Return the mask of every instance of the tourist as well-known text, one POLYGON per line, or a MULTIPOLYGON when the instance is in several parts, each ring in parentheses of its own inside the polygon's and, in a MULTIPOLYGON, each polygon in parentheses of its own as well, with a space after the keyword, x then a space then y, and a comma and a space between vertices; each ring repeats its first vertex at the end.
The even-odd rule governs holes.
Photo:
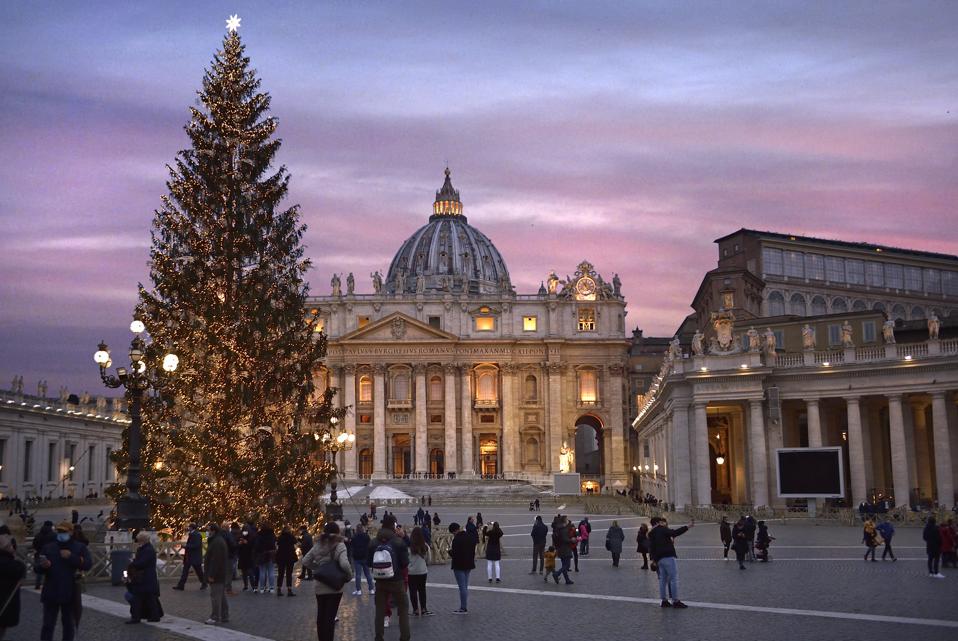
POLYGON ((351 543, 353 563, 355 579, 355 590, 351 593, 356 596, 362 596, 362 578, 365 577, 370 595, 375 594, 375 590, 372 576, 368 562, 368 551, 370 547, 370 538, 366 531, 365 527, 359 525, 355 530, 351 543))
POLYGON ((886 518, 875 528, 881 536, 884 542, 884 546, 882 558, 883 562, 886 558, 886 556, 890 555, 893 561, 898 561, 892 549, 892 539, 895 533, 895 529, 892 523, 886 518))
POLYGON ((535 508, 536 512, 540 511, 540 502, 539 498, 536 498, 534 501, 535 508))
MULTIPOLYGON (((580 544, 580 555, 584 556, 589 554, 589 539, 592 529, 587 517, 584 517, 580 522, 577 527, 580 544)), ((576 568, 578 568, 578 563, 576 563, 576 568)))
POLYGON ((866 547, 866 551, 863 559, 867 562, 870 555, 871 561, 876 562, 875 553, 875 549, 878 545, 878 535, 873 521, 870 518, 865 520, 863 528, 863 537, 862 541, 866 547))
MULTIPOLYGON (((304 559, 313 546, 313 539, 306 525, 300 527, 299 549, 300 549, 301 558, 304 559)), ((312 571, 304 565, 301 565, 301 570, 299 574, 299 579, 302 581, 312 581, 312 571)), ((349 545, 347 545, 347 550, 349 550, 349 545)))
POLYGON ((430 508, 432 505, 432 499, 431 494, 429 495, 427 495, 427 503, 430 508))
POLYGON ((408 641, 410 637, 408 601, 403 582, 404 572, 409 566, 409 551, 402 539, 396 534, 394 521, 388 520, 380 530, 368 550, 367 560, 371 568, 375 582, 375 641, 383 641, 387 606, 387 601, 391 599, 398 611, 400 624, 400 641, 408 641))
POLYGON ((258 568, 258 580, 260 593, 273 593, 275 580, 274 581, 275 560, 277 545, 275 533, 269 525, 262 525, 257 534, 255 549, 255 557, 258 568))
POLYGON ((544 577, 544 582, 548 582, 549 576, 553 574, 556 568, 556 550, 554 546, 550 545, 543 555, 545 572, 544 577))
POLYGON ((533 545, 532 566, 531 574, 537 574, 537 560, 538 562, 538 574, 543 574, 543 561, 548 532, 548 528, 544 524, 541 517, 537 515, 531 532, 531 536, 533 545))
POLYGON ((486 539, 486 546, 485 557, 487 561, 487 576, 489 583, 493 583, 493 574, 496 583, 501 583, 501 540, 504 533, 501 529, 498 523, 494 521, 488 532, 483 532, 486 539))
MULTIPOLYGON (((34 563, 37 563, 42 550, 47 544, 55 540, 56 536, 52 520, 45 520, 39 531, 35 536, 32 543, 34 551, 34 563)), ((40 590, 44 576, 41 573, 35 573, 35 589, 40 590)))
POLYGON ((44 575, 41 597, 43 608, 43 620, 40 641, 52 641, 58 613, 61 618, 63 629, 63 641, 73 641, 75 632, 75 617, 74 613, 75 593, 79 588, 75 573, 91 569, 91 560, 89 555, 84 555, 81 544, 72 540, 73 523, 65 520, 55 527, 55 540, 46 544, 41 550, 36 570, 44 575))
POLYGON ((623 530, 615 519, 607 532, 606 543, 606 548, 611 554, 613 567, 619 567, 619 563, 625 536, 623 530))
POLYGON ((257 567, 255 561, 255 540, 256 536, 255 529, 249 524, 247 524, 241 531, 238 541, 238 548, 237 553, 238 567, 242 574, 243 582, 243 591, 252 590, 252 594, 256 594, 258 585, 257 580, 257 567))
POLYGON ((755 519, 750 515, 746 515, 745 531, 749 546, 748 557, 749 562, 753 562, 756 561, 754 548, 756 531, 757 527, 755 519))
POLYGON ((469 575, 475 567, 475 552, 477 541, 462 530, 458 523, 452 522, 449 527, 449 531, 453 536, 449 554, 451 561, 451 566, 459 589, 460 605, 459 609, 453 611, 454 614, 468 614, 468 595, 469 575))
POLYGON ((667 520, 663 517, 654 517, 649 535, 651 555, 657 565, 659 574, 659 587, 661 603, 661 607, 687 608, 687 607, 679 598, 678 586, 676 553, 673 540, 695 526, 693 520, 689 525, 673 529, 668 528, 667 520), (666 585, 673 600, 670 604, 666 597, 666 585))
POLYGON ((293 577, 293 568, 296 562, 296 538, 293 534, 289 526, 284 526, 277 540, 276 562, 277 568, 277 596, 283 596, 283 591, 284 579, 287 588, 289 597, 295 596, 292 583, 293 577))
MULTIPOLYGON (((477 525, 472 516, 468 516, 465 528, 466 533, 474 538, 478 542, 479 538, 478 529, 477 525)), ((483 538, 485 538, 485 528, 483 528, 483 538)))
POLYGON ((241 530, 238 523, 232 522, 227 529, 224 523, 223 533, 229 549, 230 569, 227 585, 227 594, 233 595, 233 591, 232 582, 238 579, 237 571, 238 569, 238 542, 241 535, 241 530))
POLYGON ((414 616, 431 616, 435 614, 427 609, 426 592, 426 585, 428 573, 427 565, 429 550, 420 527, 415 527, 410 534, 410 559, 408 569, 408 581, 410 598, 414 616))
MULTIPOLYGON (((425 513, 424 509, 420 506, 414 516, 414 525, 421 525, 424 517, 425 513)), ((424 504, 424 499, 423 502, 424 504)))
POLYGON ((941 552, 941 535, 934 516, 928 516, 923 532, 923 539, 926 543, 926 550, 929 576, 935 578, 945 578, 940 572, 939 567, 941 552))
POLYGON ((552 576, 556 584, 558 584, 558 578, 560 574, 564 577, 566 585, 575 583, 569 578, 569 570, 571 565, 571 561, 576 544, 571 532, 574 531, 574 527, 568 522, 567 517, 560 515, 555 523, 553 534, 553 544, 556 549, 556 555, 559 559, 561 566, 552 572, 552 576))
POLYGON ((26 565, 15 558, 14 540, 10 534, 0 534, 0 605, 3 609, 0 613, 0 641, 4 638, 6 630, 19 624, 21 606, 20 597, 20 586, 26 575, 26 565))
MULTIPOLYGON (((345 587, 353 577, 346 546, 339 534, 339 526, 334 522, 327 522, 319 539, 310 549, 302 560, 303 567, 309 569, 315 579, 315 591, 317 607, 317 637, 319 641, 330 641, 334 640, 336 615, 345 587), (343 582, 338 588, 335 584, 329 585, 318 577, 326 575, 321 573, 320 566, 334 562, 342 574, 343 582)), ((354 559, 365 558, 365 549, 363 555, 355 555, 354 559)))
POLYGON ((729 550, 732 542, 732 534, 731 527, 726 516, 722 516, 720 524, 720 538, 724 548, 724 560, 728 561, 729 550))
POLYGON ((136 549, 134 557, 127 570, 127 590, 130 594, 130 620, 126 623, 137 624, 144 618, 151 622, 158 622, 164 614, 159 599, 160 589, 157 572, 157 555, 147 532, 142 531, 137 534, 135 541, 136 549))
POLYGON ((649 529, 647 524, 643 523, 639 528, 636 539, 637 545, 637 552, 641 554, 643 559, 643 564, 640 569, 649 570, 649 560, 648 556, 649 550, 649 546, 648 533, 649 529))
POLYGON ((941 563, 942 567, 955 567, 955 553, 956 545, 954 523, 950 518, 947 522, 939 526, 941 541, 941 563))
POLYGON ((207 530, 207 549, 204 561, 204 569, 207 580, 210 586, 211 612, 210 617, 204 622, 211 625, 227 623, 229 619, 229 608, 225 590, 230 569, 229 552, 229 547, 221 529, 216 523, 209 523, 207 530))
POLYGON ((566 525, 570 539, 571 551, 573 558, 575 572, 579 572, 579 557, 578 544, 579 540, 578 533, 578 529, 571 521, 567 521, 566 525))
POLYGON ((758 521, 758 529, 756 547, 759 551, 759 558, 761 562, 768 562, 769 558, 769 549, 771 542, 776 539, 768 534, 768 528, 765 521, 758 521))
POLYGON ((183 547, 184 552, 183 557, 183 567, 180 579, 177 585, 171 589, 183 591, 192 569, 201 583, 201 589, 207 589, 207 580, 203 572, 203 555, 202 550, 203 546, 202 537, 199 531, 196 523, 191 523, 188 527, 186 542, 183 547))
POLYGON ((482 513, 477 511, 476 517, 475 521, 477 526, 481 528, 484 524, 482 513))
POLYGON ((424 522, 431 525, 432 523, 432 517, 429 511, 427 510, 424 515, 424 522))
POLYGON ((740 570, 746 570, 744 563, 749 548, 746 527, 746 518, 742 516, 731 530, 732 542, 732 547, 736 555, 736 559, 739 565, 740 570))
MULTIPOLYGON (((434 527, 438 527, 440 525, 441 521, 439 516, 437 512, 433 516, 432 520, 433 524, 434 527)), ((429 499, 429 504, 431 507, 431 496, 429 499)))

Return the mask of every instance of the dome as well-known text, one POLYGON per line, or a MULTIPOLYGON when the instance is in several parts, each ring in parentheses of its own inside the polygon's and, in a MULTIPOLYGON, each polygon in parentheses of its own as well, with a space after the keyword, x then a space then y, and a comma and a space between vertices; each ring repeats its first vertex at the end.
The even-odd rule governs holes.
POLYGON ((444 184, 437 193, 429 223, 419 229, 403 243, 390 264, 385 285, 386 291, 394 294, 424 292, 454 292, 472 294, 513 293, 507 268, 502 256, 487 236, 470 225, 464 215, 459 193, 451 184, 450 170, 446 167, 444 184))

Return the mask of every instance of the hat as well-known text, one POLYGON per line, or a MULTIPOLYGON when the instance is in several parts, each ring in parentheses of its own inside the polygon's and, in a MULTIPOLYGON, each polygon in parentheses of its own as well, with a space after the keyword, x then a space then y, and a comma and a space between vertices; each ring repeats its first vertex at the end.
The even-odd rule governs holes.
POLYGON ((56 531, 61 532, 68 532, 73 533, 74 529, 72 522, 68 521, 63 521, 55 526, 56 531))

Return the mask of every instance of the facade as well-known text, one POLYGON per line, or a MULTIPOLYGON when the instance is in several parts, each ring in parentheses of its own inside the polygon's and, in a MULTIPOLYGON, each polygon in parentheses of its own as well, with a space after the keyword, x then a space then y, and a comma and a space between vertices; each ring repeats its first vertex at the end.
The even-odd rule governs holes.
POLYGON ((116 470, 110 458, 111 452, 122 447, 122 431, 128 423, 123 402, 118 399, 71 395, 62 389, 58 399, 46 397, 45 383, 41 383, 37 395, 23 394, 22 381, 11 390, 0 392, 0 498, 45 498, 82 497, 94 494, 101 496, 106 488, 116 482, 116 470))
POLYGON ((841 446, 845 460, 846 504, 887 499, 898 505, 953 505, 958 477, 958 314, 958 294, 955 290, 958 257, 867 245, 742 230, 719 239, 719 267, 707 273, 691 306, 696 311, 685 320, 665 356, 649 391, 639 397, 634 425, 640 482, 644 490, 679 506, 713 504, 786 505, 786 501, 777 495, 775 449, 785 447, 841 446), (839 282, 839 264, 843 269, 845 282, 839 282), (899 282, 899 272, 912 280, 899 282))
POLYGON ((372 274, 373 294, 356 294, 353 273, 346 276, 344 293, 340 276, 333 275, 330 295, 310 298, 306 304, 329 339, 327 359, 316 372, 317 388, 337 387, 337 402, 352 409, 346 417, 346 431, 357 434, 354 448, 340 454, 339 468, 344 478, 436 478, 505 477, 551 484, 553 472, 580 470, 588 489, 626 485, 628 433, 626 360, 630 343, 625 337, 625 306, 617 276, 607 283, 589 262, 580 262, 573 276, 562 279, 550 273, 535 294, 516 293, 504 259, 491 241, 468 222, 448 170, 428 221, 400 245, 384 280, 379 272, 372 274))

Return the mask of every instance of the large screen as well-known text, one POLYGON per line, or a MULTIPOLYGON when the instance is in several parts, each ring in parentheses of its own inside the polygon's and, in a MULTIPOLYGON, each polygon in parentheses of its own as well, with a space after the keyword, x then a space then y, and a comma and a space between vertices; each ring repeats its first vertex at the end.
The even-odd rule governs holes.
POLYGON ((581 494, 581 481, 580 474, 576 473, 562 473, 560 474, 554 474, 554 491, 556 495, 577 495, 581 494))
POLYGON ((785 448, 776 450, 778 474, 778 495, 783 498, 798 497, 823 498, 845 497, 842 447, 822 447, 820 448, 785 448))

